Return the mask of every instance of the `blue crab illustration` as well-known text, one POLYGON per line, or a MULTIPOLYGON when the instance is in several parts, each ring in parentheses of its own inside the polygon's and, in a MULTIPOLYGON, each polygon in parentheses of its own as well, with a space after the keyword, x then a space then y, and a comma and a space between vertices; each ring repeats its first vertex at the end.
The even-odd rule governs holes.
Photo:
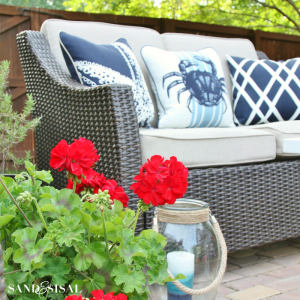
POLYGON ((194 56, 194 59, 201 61, 211 66, 211 72, 205 71, 195 70, 187 72, 187 68, 193 66, 197 66, 197 64, 189 60, 181 60, 178 66, 180 71, 181 72, 171 72, 163 76, 163 88, 166 79, 175 76, 182 77, 182 79, 175 80, 167 86, 167 92, 169 98, 170 96, 170 89, 180 84, 186 85, 177 92, 177 99, 180 104, 180 94, 188 90, 191 93, 187 101, 187 107, 191 113, 190 105, 193 96, 199 104, 204 106, 211 107, 216 106, 222 101, 224 101, 225 107, 224 113, 226 112, 227 108, 226 102, 222 94, 226 91, 225 78, 217 78, 217 72, 215 64, 210 60, 198 56, 194 56))

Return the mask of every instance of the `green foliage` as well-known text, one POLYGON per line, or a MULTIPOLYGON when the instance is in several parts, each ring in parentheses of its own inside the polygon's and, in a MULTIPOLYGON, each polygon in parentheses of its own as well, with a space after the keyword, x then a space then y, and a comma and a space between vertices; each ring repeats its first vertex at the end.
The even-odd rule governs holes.
POLYGON ((193 0, 163 0, 159 1, 149 0, 128 0, 124 1, 120 0, 113 1, 105 0, 66 0, 63 4, 66 10, 87 12, 112 14, 134 16, 141 16, 159 18, 166 18, 205 23, 240 27, 293 34, 300 34, 300 0, 288 0, 284 1, 280 0, 207 0, 203 1, 193 0))
MULTIPOLYGON (((7 285, 31 285, 49 281, 53 285, 61 285, 66 287, 66 292, 62 294, 56 294, 50 291, 45 299, 62 299, 69 294, 74 294, 75 287, 87 297, 91 291, 102 288, 105 292, 126 293, 129 299, 148 299, 148 289, 145 282, 163 284, 170 279, 167 272, 166 256, 163 249, 166 244, 165 238, 152 230, 145 230, 139 236, 135 236, 132 228, 135 220, 135 213, 129 209, 123 209, 122 203, 116 200, 111 210, 104 205, 104 213, 93 203, 81 201, 80 197, 68 189, 57 190, 52 187, 41 185, 42 181, 51 183, 52 179, 50 172, 40 172, 30 163, 26 162, 27 173, 18 179, 18 183, 8 178, 1 178, 13 197, 17 198, 24 213, 32 224, 33 229, 24 218, 0 183, 0 240, 4 239, 4 273, 7 285), (108 252, 106 246, 105 235, 108 239, 108 252), (72 293, 67 287, 73 287, 72 293)), ((18 300, 36 299, 36 294, 17 293, 13 294, 11 290, 6 290, 11 299, 18 300)), ((48 293, 45 289, 44 296, 48 293)))
POLYGON ((2 159, 2 164, 0 174, 3 174, 5 169, 5 160, 10 159, 17 163, 22 163, 23 161, 16 158, 10 150, 16 144, 21 142, 25 139, 28 129, 34 129, 38 124, 40 119, 29 120, 29 116, 33 110, 35 103, 31 95, 29 95, 22 113, 19 114, 13 110, 12 106, 11 95, 5 92, 7 85, 7 80, 9 72, 9 61, 2 61, 0 64, 0 159, 2 159))

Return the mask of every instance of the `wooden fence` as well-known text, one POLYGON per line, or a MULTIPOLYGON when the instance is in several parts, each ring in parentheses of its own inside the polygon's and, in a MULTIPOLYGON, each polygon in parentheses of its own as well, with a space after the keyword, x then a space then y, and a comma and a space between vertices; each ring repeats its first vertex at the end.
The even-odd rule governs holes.
MULTIPOLYGON (((120 16, 115 15, 82 13, 52 10, 42 9, 31 9, 19 7, 0 5, 0 61, 5 60, 11 61, 11 70, 9 78, 9 88, 12 95, 14 109, 18 111, 22 110, 26 96, 26 90, 17 48, 16 41, 16 34, 24 30, 34 30, 38 31, 45 20, 51 18, 57 18, 69 20, 91 21, 95 21, 151 28, 161 33, 168 32, 190 33, 210 36, 236 38, 246 38, 252 41, 256 48, 266 53, 270 59, 277 60, 285 60, 291 58, 300 56, 300 36, 289 35, 244 29, 236 27, 228 27, 217 25, 213 25, 166 19, 160 19, 140 17, 120 16)), ((24 142, 14 147, 14 153, 19 157, 24 157, 26 150, 31 150, 33 156, 35 155, 34 148, 34 135, 31 131, 24 142)))

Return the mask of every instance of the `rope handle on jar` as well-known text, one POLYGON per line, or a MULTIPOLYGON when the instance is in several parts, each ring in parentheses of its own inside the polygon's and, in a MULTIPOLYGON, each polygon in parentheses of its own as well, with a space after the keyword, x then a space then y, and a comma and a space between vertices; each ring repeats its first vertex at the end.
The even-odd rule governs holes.
MULTIPOLYGON (((218 286, 219 286, 225 272, 227 263, 227 248, 225 240, 220 227, 215 217, 211 215, 210 218, 211 223, 214 230, 221 249, 221 264, 218 273, 216 277, 212 283, 206 287, 201 289, 191 289, 185 286, 181 283, 178 281, 173 281, 172 283, 179 289, 187 294, 192 295, 200 295, 205 294, 209 292, 218 286)), ((169 276, 173 279, 175 278, 174 277, 172 273, 168 270, 169 276)))

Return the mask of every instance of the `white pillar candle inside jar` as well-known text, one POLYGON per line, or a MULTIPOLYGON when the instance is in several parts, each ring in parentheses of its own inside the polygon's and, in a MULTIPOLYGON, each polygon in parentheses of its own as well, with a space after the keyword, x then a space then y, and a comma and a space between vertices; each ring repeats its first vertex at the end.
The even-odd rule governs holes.
MULTIPOLYGON (((179 274, 182 274, 186 276, 186 279, 179 280, 182 284, 189 288, 193 289, 193 283, 195 263, 195 254, 184 251, 175 251, 167 254, 168 267, 171 273, 175 276, 179 274)), ((188 300, 192 299, 192 296, 185 293, 180 290, 171 282, 167 283, 168 291, 168 300, 188 300)))

